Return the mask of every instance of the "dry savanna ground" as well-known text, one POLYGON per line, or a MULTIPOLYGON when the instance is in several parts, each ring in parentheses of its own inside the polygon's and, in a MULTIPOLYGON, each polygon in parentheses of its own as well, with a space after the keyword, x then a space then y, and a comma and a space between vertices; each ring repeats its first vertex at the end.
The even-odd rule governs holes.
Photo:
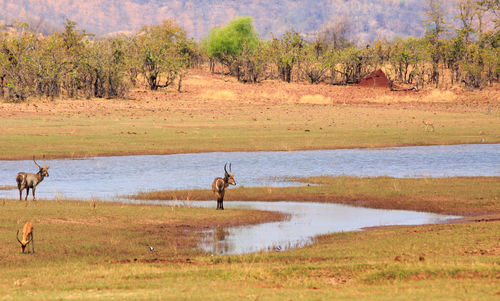
POLYGON ((134 88, 125 99, 74 99, 32 100, 23 104, 0 103, 0 159, 30 158, 34 154, 44 153, 49 157, 73 157, 98 155, 159 154, 211 151, 281 150, 312 149, 472 143, 496 143, 500 141, 500 85, 477 91, 465 91, 458 89, 444 91, 431 89, 418 92, 392 92, 387 89, 381 89, 297 83, 286 84, 275 81, 266 81, 258 85, 238 83, 232 78, 197 70, 191 72, 184 81, 183 92, 179 93, 172 88, 155 91, 134 88), (434 130, 424 125, 423 120, 433 122, 434 130))
MULTIPOLYGON (((375 208, 406 209, 466 216, 460 223, 416 226, 385 227, 364 231, 332 234, 319 237, 313 245, 296 250, 225 256, 206 254, 196 249, 201 231, 286 218, 274 212, 167 207, 162 206, 52 200, 33 201, 0 200, 0 297, 6 300, 33 299, 182 300, 420 300, 439 299, 498 300, 500 293, 500 210, 498 177, 418 179, 332 177, 296 178, 306 186, 283 188, 260 187, 229 189, 227 199, 275 201, 285 200, 334 202, 375 208), (22 254, 14 235, 28 219, 35 224, 35 254, 22 254), (150 252, 148 246, 153 245, 158 252, 150 252)), ((105 155, 148 154, 213 151, 281 150, 500 142, 500 94, 498 85, 479 91, 464 91, 458 88, 445 91, 432 89, 416 92, 396 92, 380 89, 266 81, 257 85, 241 84, 231 78, 196 70, 187 75, 181 94, 172 88, 155 91, 134 88, 126 99, 75 99, 31 100, 26 103, 0 103, 0 159, 28 159, 45 153, 48 158, 105 155), (433 121, 433 129, 425 126, 423 122, 433 121)), ((206 190, 152 192, 135 197, 146 199, 213 199, 211 192, 206 190)), ((10 183, 0 183, 0 189, 11 189, 10 183)))

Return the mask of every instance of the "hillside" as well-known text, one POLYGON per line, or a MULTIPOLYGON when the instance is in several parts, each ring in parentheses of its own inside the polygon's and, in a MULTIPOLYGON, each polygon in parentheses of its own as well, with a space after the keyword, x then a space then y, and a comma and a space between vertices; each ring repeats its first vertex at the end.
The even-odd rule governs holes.
MULTIPOLYGON (((98 0, 75 1, 71 0, 27 0, 21 1, 7 0, 0 2, 0 20, 11 22, 18 20, 30 20, 41 28, 52 28, 62 25, 66 18, 76 22, 79 26, 89 32, 101 35, 121 31, 135 30, 144 25, 156 24, 167 18, 173 18, 188 31, 189 35, 197 39, 205 36, 209 29, 218 25, 224 25, 231 19, 238 16, 251 16, 255 21, 255 27, 262 36, 269 37, 273 33, 277 35, 291 28, 305 34, 313 34, 327 24, 343 20, 350 25, 350 37, 359 41, 365 41, 381 38, 391 39, 396 36, 421 35, 424 29, 421 22, 425 1, 415 0, 329 0, 325 1, 309 0, 276 0, 272 1, 260 0, 251 1, 213 0, 110 0, 106 1, 98 0)), ((452 7, 453 0, 443 1, 446 7, 452 7)))

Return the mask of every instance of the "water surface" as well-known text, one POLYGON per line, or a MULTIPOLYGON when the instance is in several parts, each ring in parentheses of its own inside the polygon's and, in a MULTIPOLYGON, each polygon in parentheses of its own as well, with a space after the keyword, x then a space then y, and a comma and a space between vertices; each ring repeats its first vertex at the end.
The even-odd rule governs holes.
MULTIPOLYGON (((222 152, 186 154, 135 156, 101 157, 74 160, 70 159, 48 160, 50 177, 45 179, 37 189, 37 197, 50 199, 57 198, 88 199, 110 199, 118 196, 135 194, 140 191, 209 188, 214 177, 223 175, 224 162, 231 162, 237 185, 252 186, 284 186, 297 184, 286 181, 286 177, 304 177, 326 175, 413 177, 493 176, 500 176, 500 144, 473 144, 467 145, 404 147, 373 149, 352 149, 278 152, 222 152)), ((18 171, 36 172, 37 169, 32 160, 0 161, 0 185, 15 185, 15 178, 18 171)), ((17 198, 18 194, 16 190, 0 191, 0 197, 17 198)))
MULTIPOLYGON (((251 186, 284 186, 297 184, 285 179, 289 177, 303 177, 327 175, 414 177, 491 176, 500 176, 500 144, 471 145, 404 147, 373 149, 353 149, 279 152, 221 152, 190 154, 106 157, 96 157, 76 160, 62 159, 48 161, 50 177, 46 178, 37 188, 37 197, 51 199, 67 198, 80 199, 124 200, 121 196, 135 194, 141 191, 204 188, 209 188, 214 177, 223 175, 224 162, 232 162, 233 170, 238 185, 251 186)), ((221 228, 206 233, 200 248, 219 254, 238 254, 266 250, 284 250, 310 244, 315 236, 333 232, 358 230, 364 227, 391 225, 409 225, 437 223, 453 217, 434 214, 397 210, 382 210, 362 208, 333 204, 278 202, 274 203, 260 202, 225 202, 225 207, 280 211, 291 216, 285 221, 225 229, 221 228)), ((0 185, 15 185, 15 178, 18 171, 37 172, 32 160, 17 161, 0 161, 0 185)), ((18 198, 18 191, 14 190, 0 191, 1 197, 18 198)), ((215 202, 188 202, 189 205, 215 208, 215 202)))
MULTIPOLYGON (((312 203, 282 202, 243 202, 231 201, 224 204, 226 209, 234 208, 279 211, 289 215, 289 220, 245 226, 226 228, 219 228, 206 232, 204 238, 199 246, 203 250, 217 254, 241 254, 262 251, 283 251, 288 249, 302 247, 312 243, 315 236, 330 233, 360 230, 367 227, 394 225, 415 225, 440 223, 456 217, 429 213, 400 210, 388 210, 361 208, 338 204, 312 203)), ((169 202, 167 204, 202 207, 215 207, 212 202, 194 202, 179 203, 169 202)))

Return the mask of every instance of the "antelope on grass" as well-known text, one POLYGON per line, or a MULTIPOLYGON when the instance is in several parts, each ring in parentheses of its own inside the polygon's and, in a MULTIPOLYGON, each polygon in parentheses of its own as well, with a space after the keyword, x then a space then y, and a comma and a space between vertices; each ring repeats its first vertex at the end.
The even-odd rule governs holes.
POLYGON ((433 132, 434 130, 434 128, 433 121, 426 120, 422 120, 422 121, 425 126, 425 131, 430 130, 428 129, 432 129, 433 132))
MULTIPOLYGON (((24 252, 26 247, 31 241, 32 253, 36 252, 34 250, 33 231, 33 224, 30 222, 26 222, 23 228, 23 236, 22 240, 19 240, 19 229, 17 232, 16 237, 21 246, 22 250, 23 254, 24 252)), ((29 249, 28 252, 29 254, 29 249)))
POLYGON ((217 210, 224 210, 223 206, 223 202, 225 191, 225 190, 230 184, 232 185, 236 185, 232 171, 231 166, 231 162, 229 165, 229 173, 226 168, 227 164, 227 162, 224 167, 225 174, 224 178, 220 178, 220 177, 215 178, 212 184, 212 189, 217 198, 217 210))
POLYGON ((17 184, 19 191, 20 196, 20 200, 22 200, 22 191, 26 188, 26 196, 25 200, 27 200, 29 193, 29 189, 32 189, 33 200, 36 200, 35 195, 35 191, 36 187, 39 183, 43 181, 44 177, 48 177, 49 176, 48 172, 49 166, 47 166, 44 155, 44 159, 45 167, 40 166, 35 160, 35 156, 33 156, 33 160, 35 164, 39 167, 39 171, 35 174, 31 173, 19 172, 16 178, 17 184))

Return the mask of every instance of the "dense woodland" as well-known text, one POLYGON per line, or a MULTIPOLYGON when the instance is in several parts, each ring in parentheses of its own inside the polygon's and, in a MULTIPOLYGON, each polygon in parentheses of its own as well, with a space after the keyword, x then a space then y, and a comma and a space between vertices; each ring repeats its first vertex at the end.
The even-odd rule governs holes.
POLYGON ((456 15, 451 23, 445 16, 445 9, 439 0, 427 0, 422 19, 424 36, 375 40, 369 43, 361 43, 352 39, 350 22, 341 19, 324 27, 314 35, 305 34, 292 27, 282 33, 265 38, 258 34, 255 25, 255 20, 250 17, 237 17, 225 26, 212 28, 202 39, 196 41, 188 36, 187 31, 174 20, 167 20, 158 25, 149 25, 131 34, 102 38, 96 38, 78 27, 76 23, 67 19, 61 32, 43 35, 26 24, 18 24, 15 31, 0 35, 0 97, 12 101, 23 101, 31 97, 122 97, 132 86, 145 85, 154 90, 173 86, 182 91, 182 80, 188 69, 207 63, 213 72, 221 70, 243 82, 256 83, 266 79, 280 79, 285 82, 298 81, 307 81, 311 83, 346 84, 358 83, 366 74, 382 67, 391 81, 412 89, 420 89, 426 86, 445 88, 456 84, 470 89, 481 88, 498 82, 500 74, 500 45, 499 18, 500 9, 498 0, 459 0, 456 15))

